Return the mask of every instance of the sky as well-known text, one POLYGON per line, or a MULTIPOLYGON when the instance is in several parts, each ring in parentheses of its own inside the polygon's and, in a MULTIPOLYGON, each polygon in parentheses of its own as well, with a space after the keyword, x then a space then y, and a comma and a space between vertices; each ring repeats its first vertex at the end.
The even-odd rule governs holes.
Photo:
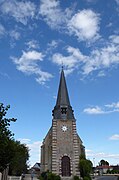
POLYGON ((16 122, 11 124, 10 129, 15 135, 15 139, 20 141, 28 146, 30 150, 30 156, 29 165, 31 166, 40 161, 40 147, 44 138, 52 124, 52 111, 55 105, 59 83, 60 73, 63 64, 71 105, 74 110, 74 114, 76 119, 77 131, 82 140, 86 150, 86 155, 93 163, 96 166, 101 159, 105 159, 112 165, 119 164, 119 0, 31 0, 0 0, 0 100, 5 106, 10 104, 10 108, 6 116, 17 118, 16 122))

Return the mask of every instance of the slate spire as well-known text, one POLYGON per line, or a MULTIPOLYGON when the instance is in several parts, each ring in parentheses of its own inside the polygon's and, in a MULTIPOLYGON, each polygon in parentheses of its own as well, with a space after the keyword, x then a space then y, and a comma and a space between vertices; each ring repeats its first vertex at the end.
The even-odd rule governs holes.
POLYGON ((54 108, 53 112, 52 110, 53 114, 53 118, 58 119, 64 119, 62 120, 66 119, 64 120, 69 119, 74 119, 73 111, 71 106, 70 103, 68 92, 65 78, 63 67, 62 68, 61 73, 59 86, 57 98, 56 105, 54 108))
POLYGON ((64 74, 63 67, 61 73, 61 74, 59 87, 57 99, 56 106, 61 106, 65 105, 66 106, 70 106, 70 103, 68 94, 66 82, 64 74))

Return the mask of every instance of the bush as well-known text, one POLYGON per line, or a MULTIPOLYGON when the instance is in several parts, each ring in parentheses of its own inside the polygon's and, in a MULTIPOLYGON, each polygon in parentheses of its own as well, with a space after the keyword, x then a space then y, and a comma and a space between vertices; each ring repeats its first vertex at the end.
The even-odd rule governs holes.
POLYGON ((61 179, 60 176, 57 175, 50 172, 49 171, 47 178, 48 176, 47 180, 60 180, 61 179))
POLYGON ((75 176, 74 175, 73 180, 79 180, 81 179, 77 176, 75 176))
POLYGON ((47 172, 43 172, 42 174, 41 172, 41 176, 38 178, 41 180, 47 180, 47 172))
POLYGON ((55 174, 51 172, 43 172, 39 178, 41 180, 61 180, 60 176, 55 174))
POLYGON ((79 162, 79 166, 80 174, 82 178, 86 177, 90 177, 90 173, 92 172, 92 162, 89 160, 81 158, 79 162))
POLYGON ((86 176, 82 179, 85 180, 91 180, 91 177, 89 176, 90 177, 86 176))
POLYGON ((39 177, 40 180, 44 180, 42 176, 39 177))

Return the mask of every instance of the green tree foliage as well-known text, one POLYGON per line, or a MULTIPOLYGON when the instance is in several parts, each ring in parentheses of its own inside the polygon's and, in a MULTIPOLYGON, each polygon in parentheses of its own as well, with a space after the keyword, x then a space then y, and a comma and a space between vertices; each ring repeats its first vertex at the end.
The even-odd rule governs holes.
POLYGON ((92 171, 92 167, 93 165, 91 161, 86 159, 85 156, 81 155, 80 158, 79 164, 80 174, 82 178, 86 178, 90 179, 90 174, 92 171))
POLYGON ((50 172, 43 172, 39 178, 41 180, 61 180, 60 176, 50 172))
POLYGON ((79 177, 75 175, 73 178, 73 180, 80 180, 80 178, 79 177))
POLYGON ((113 170, 115 169, 111 170, 109 170, 108 168, 107 173, 112 174, 119 174, 119 170, 113 170))
POLYGON ((86 176, 82 179, 85 180, 91 180, 91 177, 88 177, 86 176))
POLYGON ((49 172, 47 178, 47 180, 60 180, 61 179, 60 176, 53 173, 49 172))
POLYGON ((28 168, 26 163, 29 157, 29 153, 28 149, 24 144, 20 144, 20 142, 14 140, 13 136, 14 134, 10 131, 9 127, 11 122, 15 122, 17 120, 14 118, 7 118, 5 117, 10 106, 8 106, 4 107, 3 103, 0 103, 0 172, 1 172, 9 165, 10 170, 10 174, 19 175, 28 168))
POLYGON ((14 153, 14 157, 13 157, 11 162, 9 166, 9 174, 12 175, 21 175, 24 171, 24 174, 27 170, 27 162, 29 158, 29 153, 28 146, 27 148, 24 144, 20 144, 20 142, 18 141, 14 141, 13 148, 14 153))
POLYGON ((107 165, 109 166, 109 162, 106 161, 102 159, 99 163, 100 166, 107 165))
POLYGON ((2 172, 7 166, 10 162, 14 155, 12 150, 13 140, 12 141, 13 136, 12 132, 9 129, 10 124, 11 122, 15 122, 17 120, 13 118, 5 118, 6 115, 8 110, 10 107, 9 105, 5 107, 4 107, 3 103, 0 103, 0 172, 2 172))
POLYGON ((5 118, 6 115, 8 110, 10 107, 10 105, 6 105, 8 106, 4 107, 3 103, 0 103, 0 138, 5 138, 10 139, 13 135, 11 131, 9 130, 10 122, 14 122, 17 120, 14 118, 5 118))
POLYGON ((7 164, 8 166, 14 156, 13 147, 13 140, 9 139, 11 140, 5 140, 0 138, 0 172, 2 172, 7 166, 7 164))

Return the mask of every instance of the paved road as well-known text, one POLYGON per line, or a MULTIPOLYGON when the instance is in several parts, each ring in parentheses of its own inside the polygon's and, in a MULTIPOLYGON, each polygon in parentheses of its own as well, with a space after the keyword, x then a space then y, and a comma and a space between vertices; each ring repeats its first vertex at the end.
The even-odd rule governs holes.
POLYGON ((96 180, 117 180, 117 176, 99 176, 94 179, 96 180))

